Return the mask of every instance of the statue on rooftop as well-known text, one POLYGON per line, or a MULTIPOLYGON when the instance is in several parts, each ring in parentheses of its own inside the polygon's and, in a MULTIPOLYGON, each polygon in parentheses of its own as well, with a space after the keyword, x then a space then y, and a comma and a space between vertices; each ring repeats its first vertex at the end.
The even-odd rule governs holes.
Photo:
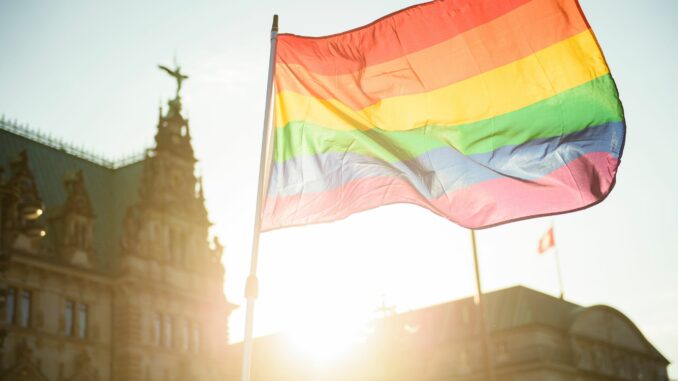
POLYGON ((177 82, 176 98, 178 98, 179 94, 182 84, 183 81, 189 78, 187 75, 181 73, 180 71, 180 67, 175 63, 176 69, 173 70, 163 65, 158 65, 158 67, 162 70, 166 72, 171 76, 174 77, 177 82))

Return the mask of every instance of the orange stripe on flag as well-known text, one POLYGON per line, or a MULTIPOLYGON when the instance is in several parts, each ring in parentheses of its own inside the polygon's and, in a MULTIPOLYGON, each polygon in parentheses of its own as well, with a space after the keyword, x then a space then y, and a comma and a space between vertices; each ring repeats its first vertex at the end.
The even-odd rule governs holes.
MULTIPOLYGON (((385 98, 434 90, 477 75, 528 56, 540 50, 587 30, 587 26, 574 2, 567 0, 535 0, 485 24, 433 46, 386 62, 368 66, 349 73, 330 75, 319 74, 308 68, 309 63, 288 63, 280 58, 276 66, 276 86, 278 92, 290 91, 323 99, 336 99, 355 110, 360 110, 385 98)), ((331 66, 335 63, 329 61, 324 64, 331 66)))

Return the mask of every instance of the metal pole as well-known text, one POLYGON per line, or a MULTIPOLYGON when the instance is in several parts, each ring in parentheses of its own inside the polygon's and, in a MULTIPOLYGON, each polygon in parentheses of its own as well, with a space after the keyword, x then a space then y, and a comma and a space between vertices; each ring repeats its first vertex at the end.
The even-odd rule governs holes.
POLYGON ((278 15, 274 15, 271 33, 271 40, 270 55, 263 130, 257 200, 253 237, 250 272, 246 284, 245 295, 247 300, 246 311, 245 336, 243 346, 242 373, 242 381, 250 381, 252 353, 254 306, 255 300, 258 295, 258 282, 256 274, 258 258, 259 240, 261 225, 261 215, 264 198, 264 192, 267 188, 273 148, 272 139, 272 130, 270 120, 270 114, 275 63, 276 41, 278 29, 278 15))
MULTIPOLYGON (((554 238, 553 237, 554 250, 556 265, 559 285, 560 291, 560 299, 564 299, 564 287, 562 277, 560 261, 558 248, 554 238)), ((555 235, 555 231, 552 222, 552 234, 555 235)))
POLYGON ((479 313, 482 338, 482 345, 485 367, 485 379, 488 381, 494 381, 494 371, 490 352, 491 348, 491 343, 485 316, 479 266, 476 241, 474 229, 470 229, 474 262, 476 282, 477 292, 477 301, 478 313, 479 313))
POLYGON ((560 292, 560 299, 564 299, 564 287, 562 277, 560 262, 559 256, 559 252, 557 246, 555 246, 555 258, 557 270, 560 292))

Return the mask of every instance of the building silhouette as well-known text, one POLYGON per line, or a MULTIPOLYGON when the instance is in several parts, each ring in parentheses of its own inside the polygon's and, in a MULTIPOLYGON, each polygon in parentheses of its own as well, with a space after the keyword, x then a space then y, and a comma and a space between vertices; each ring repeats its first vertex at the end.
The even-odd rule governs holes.
MULTIPOLYGON (((518 286, 485 294, 487 322, 491 338, 491 355, 496 381, 575 381, 620 380, 667 381, 668 360, 662 356, 625 315, 612 307, 601 305, 585 307, 523 287, 518 286)), ((281 334, 255 339, 252 375, 252 381, 424 381, 485 380, 478 313, 473 297, 459 300, 386 317, 374 323, 373 332, 360 344, 329 367, 314 367, 311 359, 295 353, 289 342, 281 334)), ((230 380, 237 380, 242 344, 234 344, 229 348, 232 374, 230 380)))
POLYGON ((201 180, 194 175, 195 156, 192 149, 189 122, 182 114, 179 92, 165 110, 160 110, 154 147, 141 156, 125 162, 113 162, 99 158, 4 120, 0 121, 0 164, 5 170, 2 197, 2 226, 0 245, 4 260, 1 284, 6 297, 2 312, 3 343, 0 349, 0 379, 10 381, 130 381, 223 380, 224 358, 228 338, 227 321, 233 307, 223 294, 224 272, 221 262, 222 247, 217 239, 208 242, 209 219, 205 208, 201 180), (38 200, 44 204, 44 213, 37 221, 23 221, 16 216, 24 200, 38 200), (46 230, 46 237, 28 234, 29 223, 46 230))
MULTIPOLYGON (((0 182, 0 286, 3 292, 0 355, 0 381, 183 381, 240 380, 242 343, 228 346, 228 316, 234 307, 223 295, 224 270, 221 264, 222 247, 218 240, 208 241, 209 222, 200 179, 195 177, 195 162, 188 121, 183 115, 179 92, 159 114, 154 147, 141 156, 120 162, 105 160, 0 119, 0 166, 6 170, 0 182), (44 214, 35 219, 20 218, 24 205, 43 203, 44 214)), ((491 342, 491 357, 497 381, 666 381, 668 362, 625 315, 611 307, 602 305, 585 307, 523 287, 514 287, 486 294, 485 303, 491 342)), ((330 366, 319 367, 296 352, 280 334, 255 339, 252 381, 469 381, 484 380, 479 317, 472 297, 400 314, 391 313, 373 324, 373 331, 347 355, 330 366)), ((178 71, 167 70, 179 80, 187 79, 178 71)))

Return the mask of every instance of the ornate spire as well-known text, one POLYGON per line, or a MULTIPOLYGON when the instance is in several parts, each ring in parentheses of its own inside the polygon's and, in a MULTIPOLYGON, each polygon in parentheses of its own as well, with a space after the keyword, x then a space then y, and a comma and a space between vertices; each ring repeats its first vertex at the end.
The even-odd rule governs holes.
POLYGON ((75 174, 66 174, 64 181, 64 186, 67 193, 67 198, 64 204, 65 209, 64 212, 72 212, 87 217, 94 217, 94 215, 90 200, 84 184, 84 178, 82 170, 78 170, 75 174))
POLYGON ((169 107, 164 114, 161 107, 155 140, 157 147, 148 151, 145 159, 139 191, 140 201, 128 210, 126 221, 126 232, 122 244, 128 252, 137 255, 158 258, 177 264, 182 264, 188 260, 187 253, 195 250, 207 253, 207 237, 210 224, 204 204, 204 198, 201 185, 195 175, 195 160, 192 146, 188 120, 181 114, 181 99, 179 92, 182 82, 189 77, 180 72, 179 68, 172 70, 160 65, 159 67, 177 80, 177 96, 168 102, 169 107))
POLYGON ((192 147, 190 143, 189 121, 182 114, 182 106, 180 92, 181 87, 184 80, 188 79, 188 76, 180 72, 180 67, 176 65, 176 69, 172 70, 159 64, 159 68, 166 72, 177 81, 177 88, 175 98, 168 101, 168 109, 165 115, 162 114, 162 108, 161 106, 158 125, 158 131, 155 138, 157 145, 155 150, 162 151, 168 151, 188 160, 195 161, 192 147))
POLYGON ((39 196, 33 175, 28 165, 28 156, 26 150, 22 150, 16 157, 11 160, 12 177, 9 181, 16 186, 21 196, 23 203, 33 203, 42 205, 42 201, 39 196))

